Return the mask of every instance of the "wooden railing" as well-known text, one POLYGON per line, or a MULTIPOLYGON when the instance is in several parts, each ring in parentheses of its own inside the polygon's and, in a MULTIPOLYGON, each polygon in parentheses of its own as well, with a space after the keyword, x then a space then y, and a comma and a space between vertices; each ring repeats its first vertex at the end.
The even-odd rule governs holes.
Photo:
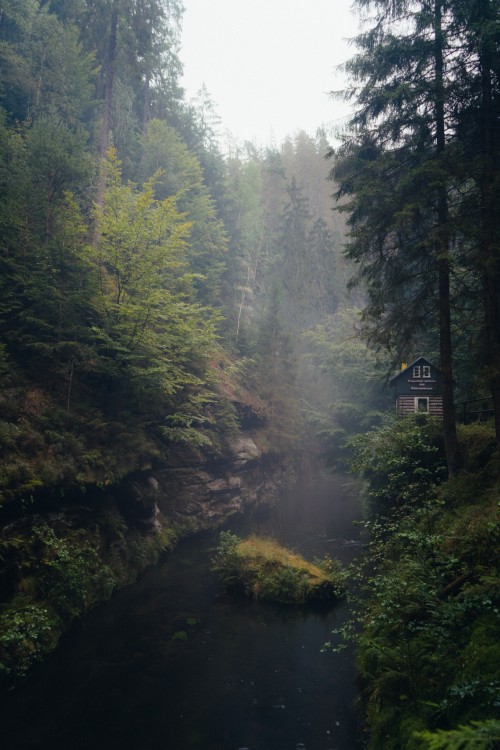
POLYGON ((461 420, 463 424, 469 424, 473 422, 480 422, 485 421, 494 417, 493 401, 491 397, 486 397, 458 402, 457 403, 457 418, 461 420))

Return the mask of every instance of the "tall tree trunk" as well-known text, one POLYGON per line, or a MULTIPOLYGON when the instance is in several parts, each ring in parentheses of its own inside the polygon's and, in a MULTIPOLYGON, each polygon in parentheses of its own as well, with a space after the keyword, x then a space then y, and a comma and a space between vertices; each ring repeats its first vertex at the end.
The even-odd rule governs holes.
MULTIPOLYGON (((105 187, 105 163, 106 157, 109 147, 112 104, 117 40, 118 12, 118 0, 113 0, 111 11, 109 40, 107 54, 105 73, 105 84, 101 138, 96 199, 97 206, 102 207, 103 203, 105 187)), ((94 242, 96 242, 97 236, 97 227, 94 227, 94 242)))
MULTIPOLYGON (((436 249, 438 273, 440 351, 443 399, 443 433, 447 465, 449 476, 455 476, 459 462, 453 387, 453 358, 451 334, 450 293, 450 264, 448 218, 448 203, 446 185, 440 184, 438 188, 437 203, 437 236, 436 249)), ((435 78, 436 157, 439 163, 445 151, 445 107, 442 14, 442 0, 435 0, 434 9, 435 78)))
POLYGON ((480 35, 479 44, 479 57, 481 76, 481 143, 482 156, 480 180, 481 210, 481 229, 480 252, 483 281, 485 316, 485 343, 489 385, 492 394, 495 418, 496 438, 500 444, 500 264, 496 247, 498 206, 496 205, 494 187, 497 165, 493 103, 492 69, 493 65, 490 35, 491 13, 491 0, 479 0, 478 6, 479 14, 478 31, 480 35))
POLYGON ((143 101, 142 124, 142 133, 145 134, 147 130, 151 118, 150 105, 150 76, 149 71, 145 77, 143 95, 143 101))

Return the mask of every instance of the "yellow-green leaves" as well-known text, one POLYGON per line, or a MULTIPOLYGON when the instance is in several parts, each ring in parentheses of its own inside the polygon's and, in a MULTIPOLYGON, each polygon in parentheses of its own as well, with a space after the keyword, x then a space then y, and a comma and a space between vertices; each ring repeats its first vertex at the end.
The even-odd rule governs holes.
POLYGON ((188 296, 190 288, 190 278, 187 271, 184 253, 190 225, 177 210, 175 196, 161 201, 153 198, 154 178, 150 179, 139 191, 133 184, 122 185, 120 167, 114 151, 110 151, 107 164, 107 182, 103 206, 96 207, 96 217, 98 229, 98 241, 96 249, 96 261, 99 267, 101 282, 100 308, 108 325, 125 336, 125 342, 129 348, 134 348, 150 329, 156 325, 173 295, 188 296))
POLYGON ((115 153, 110 150, 106 166, 107 180, 103 205, 96 208, 97 241, 93 249, 94 261, 98 267, 100 284, 95 304, 100 323, 93 329, 101 360, 101 369, 116 382, 124 379, 133 384, 135 391, 156 393, 157 419, 163 426, 169 439, 197 440, 195 432, 205 421, 203 408, 211 396, 205 391, 204 376, 206 362, 214 344, 217 317, 212 310, 202 307, 195 300, 193 282, 196 277, 191 271, 186 256, 189 245, 190 222, 177 210, 176 195, 159 200, 154 197, 155 177, 151 178, 141 187, 122 183, 120 165, 115 153))

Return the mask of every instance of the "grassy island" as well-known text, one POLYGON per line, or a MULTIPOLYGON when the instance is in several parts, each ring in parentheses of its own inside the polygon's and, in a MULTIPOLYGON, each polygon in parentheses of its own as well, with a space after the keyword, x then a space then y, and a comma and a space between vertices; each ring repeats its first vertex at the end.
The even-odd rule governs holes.
POLYGON ((340 564, 328 557, 322 560, 310 562, 272 539, 253 535, 246 539, 242 539, 230 532, 222 532, 213 562, 213 569, 217 571, 228 590, 243 593, 249 597, 289 604, 300 604, 310 601, 339 599, 344 595, 344 576, 340 568, 340 564))

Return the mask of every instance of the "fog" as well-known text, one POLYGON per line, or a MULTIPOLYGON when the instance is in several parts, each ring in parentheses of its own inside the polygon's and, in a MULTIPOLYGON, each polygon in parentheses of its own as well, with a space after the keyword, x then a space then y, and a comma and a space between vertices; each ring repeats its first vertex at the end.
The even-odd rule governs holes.
POLYGON ((332 99, 329 92, 343 87, 343 75, 336 68, 348 59, 352 50, 347 40, 356 34, 358 22, 351 10, 351 0, 310 0, 307 4, 297 0, 256 0, 252 3, 230 0, 185 0, 181 55, 184 67, 183 85, 189 98, 194 97, 203 84, 208 88, 221 120, 222 141, 229 131, 241 141, 246 140, 260 144, 279 143, 288 135, 303 130, 313 136, 320 125, 330 131, 341 126, 347 112, 346 104, 332 99))

